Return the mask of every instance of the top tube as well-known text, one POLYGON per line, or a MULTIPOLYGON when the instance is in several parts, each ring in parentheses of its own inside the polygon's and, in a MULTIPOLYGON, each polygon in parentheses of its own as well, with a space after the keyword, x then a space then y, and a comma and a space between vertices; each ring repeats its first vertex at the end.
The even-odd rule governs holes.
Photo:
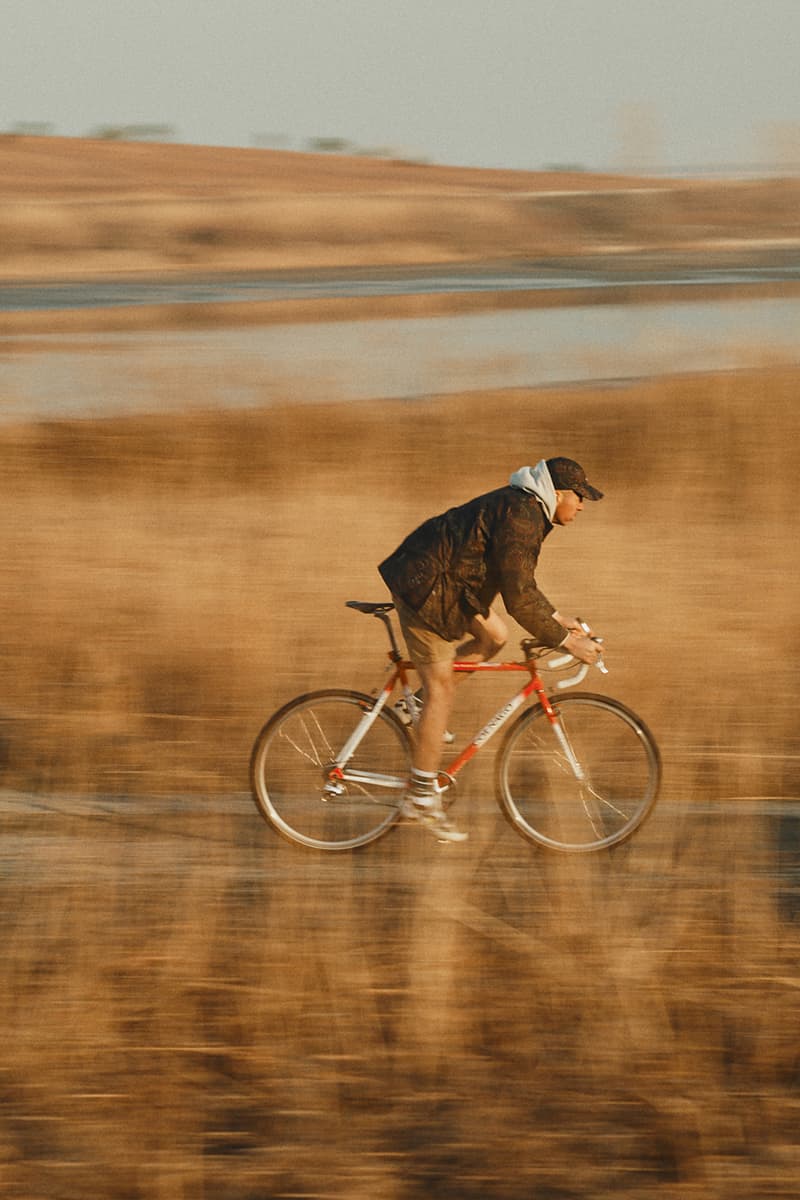
MULTIPOLYGON (((533 677, 538 671, 538 663, 554 648, 540 647, 531 637, 521 639, 520 645, 524 656, 524 661, 471 663, 455 659, 451 669, 458 674, 472 674, 483 672, 504 673, 526 671, 533 677)), ((413 663, 401 654, 390 617, 395 608, 393 601, 369 602, 350 600, 345 602, 347 607, 379 619, 385 626, 390 644, 389 657, 397 669, 405 671, 416 669, 413 663)), ((579 664, 578 672, 572 678, 559 680, 558 687, 565 688, 583 679, 589 668, 585 664, 579 664)), ((572 655, 566 655, 556 659, 552 665, 561 668, 579 663, 572 655)))

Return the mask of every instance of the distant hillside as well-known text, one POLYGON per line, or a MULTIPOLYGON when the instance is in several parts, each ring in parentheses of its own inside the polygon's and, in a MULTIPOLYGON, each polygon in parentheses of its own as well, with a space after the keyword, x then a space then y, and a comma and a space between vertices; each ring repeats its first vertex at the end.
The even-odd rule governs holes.
MULTIPOLYGON (((106 140, 0 135, 0 198, 64 199, 85 196, 227 196, 235 194, 362 192, 432 193, 471 190, 491 192, 614 189, 628 188, 632 181, 624 177, 576 172, 530 172, 435 166, 370 157, 106 140)), ((662 180, 638 180, 637 186, 661 186, 662 180)))
POLYGON ((800 181, 792 179, 745 182, 672 181, 581 173, 499 171, 434 166, 364 157, 80 139, 22 137, 0 136, 0 279, 70 278, 183 271, 309 270, 493 262, 521 262, 590 255, 777 255, 800 247, 800 181))

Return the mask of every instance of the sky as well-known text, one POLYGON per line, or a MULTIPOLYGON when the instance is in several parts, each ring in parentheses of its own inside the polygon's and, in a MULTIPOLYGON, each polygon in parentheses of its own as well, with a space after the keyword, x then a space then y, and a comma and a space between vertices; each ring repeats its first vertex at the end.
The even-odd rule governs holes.
POLYGON ((4 0, 0 60, 0 132, 35 123, 63 136, 85 136, 104 126, 167 125, 177 142, 306 150, 314 138, 338 138, 360 152, 379 150, 444 164, 532 169, 556 165, 594 170, 639 168, 674 172, 699 166, 711 170, 792 160, 800 165, 800 0, 4 0))

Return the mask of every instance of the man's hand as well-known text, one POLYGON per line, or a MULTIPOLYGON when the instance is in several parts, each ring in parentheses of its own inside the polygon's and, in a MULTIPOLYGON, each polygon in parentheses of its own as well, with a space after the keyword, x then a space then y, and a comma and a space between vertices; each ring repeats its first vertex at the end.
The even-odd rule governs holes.
POLYGON ((574 632, 580 636, 585 635, 591 637, 595 636, 593 631, 580 617, 569 617, 565 616, 556 610, 552 615, 553 619, 563 626, 567 630, 574 632))
POLYGON ((602 657, 604 648, 601 644, 585 634, 580 629, 580 632, 571 632, 560 647, 581 661, 594 666, 602 657))

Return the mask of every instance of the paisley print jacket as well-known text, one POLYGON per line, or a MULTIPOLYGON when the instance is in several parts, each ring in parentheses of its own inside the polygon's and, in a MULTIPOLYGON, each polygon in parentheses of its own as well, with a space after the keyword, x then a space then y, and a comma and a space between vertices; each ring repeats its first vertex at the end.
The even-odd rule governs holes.
POLYGON ((553 528, 534 494, 506 485, 428 520, 411 533, 377 568, 388 587, 445 641, 463 637, 474 614, 487 615, 493 599, 500 594, 509 614, 542 645, 557 646, 564 639, 565 629, 551 617, 555 608, 537 587, 535 573, 542 542, 553 528))

